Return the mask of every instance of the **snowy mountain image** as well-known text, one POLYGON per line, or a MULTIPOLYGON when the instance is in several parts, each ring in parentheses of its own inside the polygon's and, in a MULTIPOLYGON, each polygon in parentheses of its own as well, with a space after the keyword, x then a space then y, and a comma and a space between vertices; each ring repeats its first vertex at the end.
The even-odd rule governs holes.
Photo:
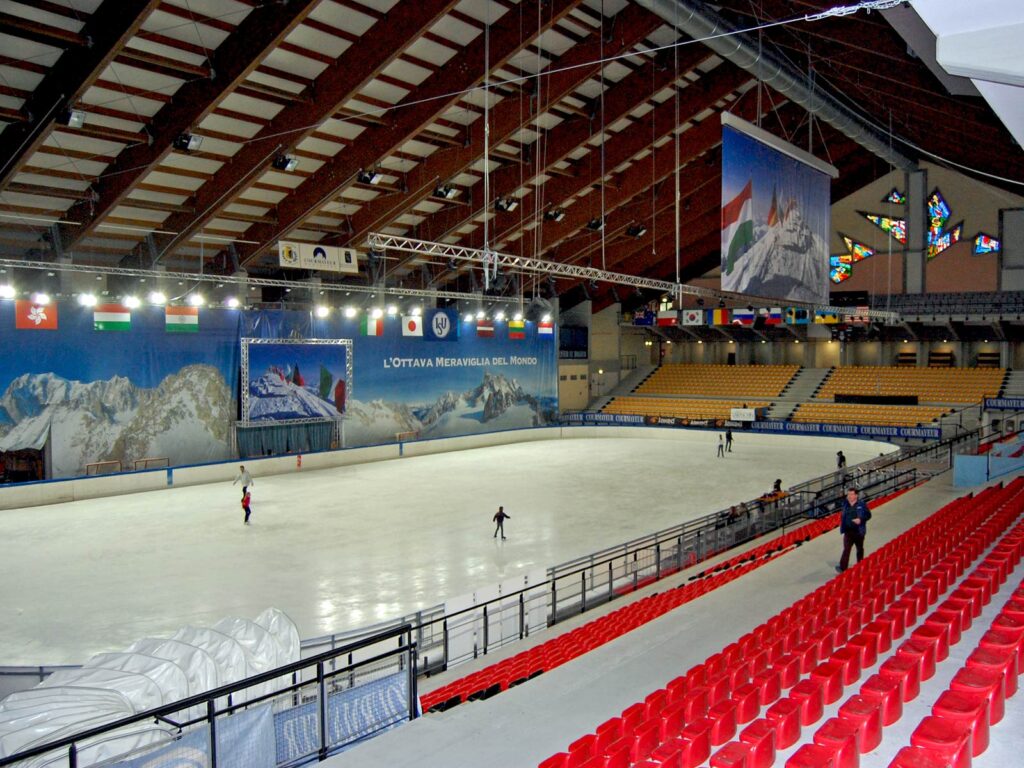
POLYGON ((155 389, 140 388, 124 377, 86 382, 65 379, 52 373, 25 374, 12 381, 0 399, 0 451, 42 447, 49 438, 53 478, 84 474, 85 463, 118 459, 130 468, 132 459, 148 457, 167 457, 172 465, 228 458, 228 428, 234 412, 233 398, 219 370, 209 365, 189 365, 164 378, 155 389))
POLYGON ((525 392, 515 380, 490 372, 484 372, 480 385, 462 393, 444 392, 432 403, 419 406, 386 402, 382 400, 365 403, 355 400, 349 401, 345 431, 347 445, 362 445, 392 441, 397 432, 418 431, 421 437, 443 437, 508 429, 545 425, 554 418, 554 402, 546 403, 525 392))
POLYGON ((825 242, 806 225, 799 209, 793 206, 782 220, 773 225, 759 225, 755 230, 755 242, 745 254, 736 261, 726 290, 760 296, 785 297, 796 301, 821 302, 827 289, 828 251, 825 242))

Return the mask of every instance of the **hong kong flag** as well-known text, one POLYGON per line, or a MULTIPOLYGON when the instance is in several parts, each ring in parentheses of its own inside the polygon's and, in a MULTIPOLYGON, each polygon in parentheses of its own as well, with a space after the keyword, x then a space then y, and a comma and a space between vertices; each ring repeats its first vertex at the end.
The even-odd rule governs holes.
POLYGON ((58 330, 58 310, 55 304, 42 305, 26 300, 17 300, 16 305, 16 329, 39 330, 58 330))

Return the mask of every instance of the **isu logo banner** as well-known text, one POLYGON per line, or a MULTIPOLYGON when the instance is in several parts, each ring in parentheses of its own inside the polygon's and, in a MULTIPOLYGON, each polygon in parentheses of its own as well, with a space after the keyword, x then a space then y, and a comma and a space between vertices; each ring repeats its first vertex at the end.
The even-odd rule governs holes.
POLYGON ((16 305, 16 329, 39 330, 58 330, 58 311, 56 305, 41 305, 25 300, 17 300, 16 305))

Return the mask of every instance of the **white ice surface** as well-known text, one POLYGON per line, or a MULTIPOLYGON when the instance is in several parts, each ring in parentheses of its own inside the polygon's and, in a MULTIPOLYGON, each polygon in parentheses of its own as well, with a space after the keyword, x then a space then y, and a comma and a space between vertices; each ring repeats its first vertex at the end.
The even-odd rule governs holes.
POLYGON ((303 638, 360 628, 538 569, 750 499, 768 490, 777 476, 788 486, 834 469, 835 451, 843 449, 851 465, 888 448, 868 441, 738 434, 733 454, 716 459, 717 433, 651 429, 643 439, 595 437, 509 445, 317 471, 255 478, 252 525, 243 527, 239 488, 228 483, 189 487, 0 512, 0 665, 80 663, 96 652, 124 649, 138 638, 164 635, 185 624, 212 625, 225 616, 254 616, 269 605, 283 609, 296 623, 303 638), (491 518, 500 503, 511 517, 506 523, 507 542, 494 541, 491 518))

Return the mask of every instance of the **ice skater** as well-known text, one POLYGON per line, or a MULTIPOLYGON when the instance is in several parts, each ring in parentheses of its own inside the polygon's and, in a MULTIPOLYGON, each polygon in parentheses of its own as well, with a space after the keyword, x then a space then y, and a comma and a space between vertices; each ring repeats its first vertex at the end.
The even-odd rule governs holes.
POLYGON ((234 485, 240 481, 242 482, 242 494, 243 500, 247 493, 249 486, 254 486, 254 481, 250 473, 245 468, 243 464, 239 468, 239 473, 234 480, 232 484, 234 485))
POLYGON ((510 519, 510 516, 503 512, 503 506, 499 506, 499 508, 493 519, 496 523, 496 530, 495 528, 494 538, 497 538, 500 531, 501 535, 501 539, 505 540, 506 538, 504 534, 503 525, 505 519, 510 519))
POLYGON ((241 501, 241 505, 244 511, 244 524, 249 526, 249 520, 251 513, 251 494, 247 491, 246 491, 241 501))
POLYGON ((732 452, 733 438, 733 434, 731 429, 727 429, 725 436, 725 443, 727 452, 732 452))
POLYGON ((847 464, 847 461, 843 451, 839 450, 836 455, 837 457, 837 470, 841 470, 845 468, 847 464))
POLYGON ((725 453, 725 445, 723 435, 719 434, 718 438, 717 457, 724 457, 725 453))

